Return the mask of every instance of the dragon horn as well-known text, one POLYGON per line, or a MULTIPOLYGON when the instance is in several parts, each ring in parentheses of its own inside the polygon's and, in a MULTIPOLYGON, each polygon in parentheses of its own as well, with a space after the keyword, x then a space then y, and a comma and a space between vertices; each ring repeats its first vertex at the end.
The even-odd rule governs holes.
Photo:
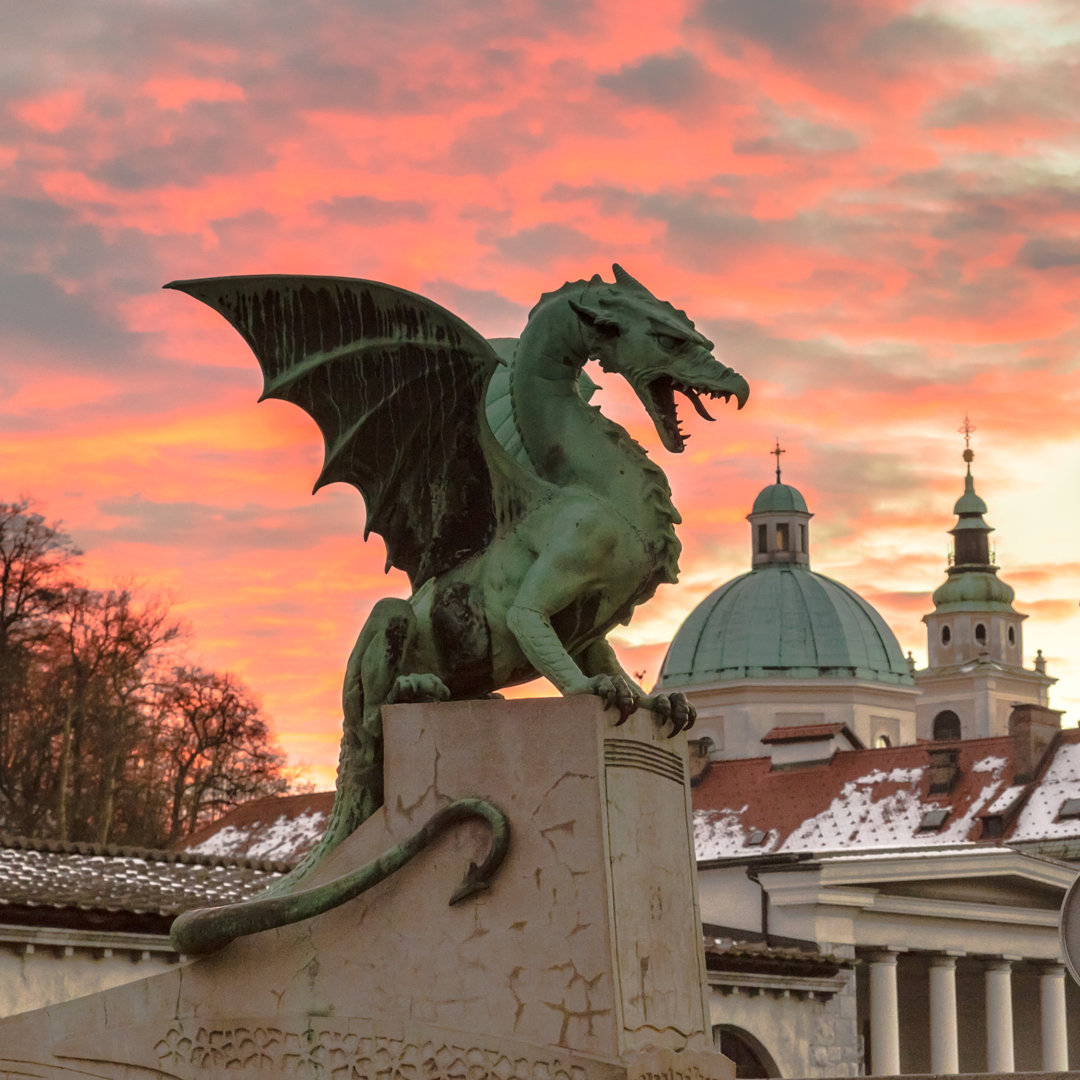
POLYGON ((649 295, 652 295, 650 291, 632 276, 625 271, 619 264, 615 263, 612 267, 616 283, 631 288, 639 290, 649 295))

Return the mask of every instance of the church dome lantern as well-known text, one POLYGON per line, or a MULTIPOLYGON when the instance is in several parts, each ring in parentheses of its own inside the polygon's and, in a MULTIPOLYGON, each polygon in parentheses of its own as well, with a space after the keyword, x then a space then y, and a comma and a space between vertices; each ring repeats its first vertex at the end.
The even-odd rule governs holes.
POLYGON ((809 566, 809 520, 813 516, 808 510, 804 497, 795 487, 781 481, 780 455, 785 453, 778 441, 772 453, 776 458, 776 482, 764 488, 758 495, 747 518, 751 525, 751 565, 755 569, 768 565, 786 565, 809 566))

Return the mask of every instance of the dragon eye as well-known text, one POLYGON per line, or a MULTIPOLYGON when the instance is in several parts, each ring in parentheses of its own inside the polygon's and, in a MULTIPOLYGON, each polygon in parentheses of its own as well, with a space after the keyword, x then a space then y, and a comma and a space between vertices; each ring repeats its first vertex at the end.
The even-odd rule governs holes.
POLYGON ((674 350, 683 344, 682 340, 673 336, 657 332, 654 336, 658 344, 663 348, 667 350, 674 350))

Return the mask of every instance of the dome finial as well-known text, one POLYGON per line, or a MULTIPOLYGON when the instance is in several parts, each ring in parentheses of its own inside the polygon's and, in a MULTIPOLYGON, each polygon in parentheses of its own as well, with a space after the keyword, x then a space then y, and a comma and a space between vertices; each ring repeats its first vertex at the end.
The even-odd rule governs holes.
POLYGON ((971 476, 971 463, 974 457, 974 452, 970 447, 970 436, 977 429, 970 421, 968 415, 965 413, 963 424, 958 428, 958 432, 964 435, 965 441, 965 448, 962 456, 967 465, 967 475, 971 476))
POLYGON ((776 456, 777 461, 776 466, 776 483, 781 484, 780 455, 787 451, 780 447, 779 441, 777 435, 775 449, 769 452, 776 456))

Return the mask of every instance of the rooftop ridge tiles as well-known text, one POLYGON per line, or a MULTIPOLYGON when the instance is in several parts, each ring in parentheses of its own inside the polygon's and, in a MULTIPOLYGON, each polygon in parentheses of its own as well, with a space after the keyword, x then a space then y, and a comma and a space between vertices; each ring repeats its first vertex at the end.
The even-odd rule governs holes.
MULTIPOLYGON (((839 764, 853 759, 856 754, 870 756, 879 761, 905 760, 911 758, 925 763, 925 754, 927 750, 943 747, 957 747, 976 756, 980 749, 989 750, 994 746, 1004 751, 1012 746, 1013 735, 1002 735, 954 740, 919 740, 913 743, 885 748, 879 747, 863 747, 859 749, 838 749, 829 765, 834 768, 839 764)), ((721 759, 712 763, 712 770, 720 772, 730 769, 758 767, 767 767, 771 759, 769 754, 760 754, 753 757, 743 758, 721 759)), ((1078 737, 1068 740, 1080 742, 1080 729, 1063 729, 1062 734, 1072 730, 1078 737)), ((806 725, 811 728, 828 725, 806 725)))
POLYGON ((136 858, 148 862, 230 868, 238 868, 277 873, 286 873, 292 868, 293 863, 281 860, 265 860, 245 858, 235 858, 224 855, 211 855, 125 845, 99 844, 82 841, 65 841, 40 837, 30 837, 0 832, 0 848, 55 854, 71 854, 110 858, 136 858))

